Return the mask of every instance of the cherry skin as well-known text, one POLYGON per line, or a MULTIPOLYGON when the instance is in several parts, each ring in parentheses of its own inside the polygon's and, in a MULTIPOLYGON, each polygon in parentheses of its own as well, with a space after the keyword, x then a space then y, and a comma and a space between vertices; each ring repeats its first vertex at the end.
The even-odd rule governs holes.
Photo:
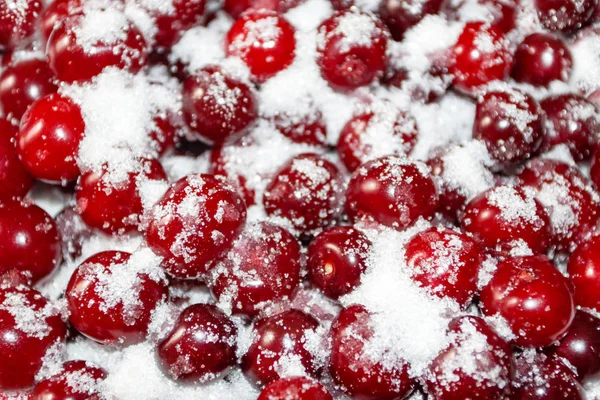
POLYGON ((19 159, 18 154, 13 141, 18 129, 4 119, 0 117, 0 182, 3 182, 0 186, 0 202, 5 202, 10 200, 24 197, 29 191, 33 185, 33 180, 24 167, 19 159))
POLYGON ((59 25, 61 21, 71 15, 81 11, 82 1, 80 0, 55 0, 46 7, 45 7, 40 16, 40 29, 43 42, 46 43, 55 27, 59 25))
POLYGON ((530 95, 514 90, 512 91, 488 91, 478 100, 473 131, 473 137, 484 142, 490 155, 496 162, 498 166, 510 166, 528 159, 537 151, 542 143, 544 133, 543 126, 543 118, 540 107, 530 95))
POLYGON ((154 117, 155 128, 151 131, 149 135, 152 141, 152 146, 156 151, 158 155, 162 156, 168 150, 174 147, 176 141, 178 126, 177 128, 171 120, 170 114, 165 117, 154 117))
POLYGON ((64 344, 66 336, 66 326, 60 316, 58 308, 51 304, 37 291, 23 286, 16 288, 0 288, 0 390, 13 390, 27 388, 33 385, 35 377, 43 364, 43 359, 47 353, 55 350, 56 346, 64 344))
MULTIPOLYGON (((246 143, 244 136, 242 139, 230 144, 230 146, 219 146, 212 149, 210 159, 211 164, 210 173, 223 177, 232 184, 245 201, 246 205, 249 207, 256 204, 256 191, 248 185, 246 178, 229 166, 234 163, 236 159, 235 155, 229 155, 227 149, 236 149, 240 147, 245 147, 246 143)), ((252 139, 249 140, 251 143, 252 139)))
POLYGON ((394 368, 387 368, 380 362, 373 361, 370 357, 363 352, 364 346, 375 334, 371 325, 371 316, 363 306, 355 305, 341 311, 331 326, 330 334, 332 347, 329 368, 333 381, 352 397, 368 400, 387 400, 402 399, 412 391, 413 383, 408 374, 408 364, 403 360, 399 360, 395 363, 394 368))
POLYGON ((305 0, 225 0, 223 4, 223 9, 235 19, 238 19, 243 12, 252 9, 258 10, 261 9, 265 9, 275 11, 282 14, 302 3, 305 0))
POLYGON ((263 199, 263 204, 268 215, 284 219, 288 223, 301 235, 310 236, 331 225, 340 211, 342 185, 340 173, 335 165, 321 156, 310 153, 305 153, 295 157, 285 164, 273 178, 267 187, 263 199), (299 197, 298 193, 303 193, 299 197))
POLYGON ((431 363, 425 376, 427 392, 436 400, 468 399, 493 400, 507 399, 510 388, 512 361, 512 351, 509 345, 492 329, 485 322, 482 318, 474 316, 464 316, 453 319, 449 325, 449 331, 450 343, 431 363))
POLYGON ((293 377, 291 378, 282 378, 275 381, 268 385, 261 393, 258 398, 258 400, 333 400, 332 395, 317 381, 303 377, 293 377))
POLYGON ((508 41, 504 35, 497 27, 481 22, 467 22, 452 51, 453 59, 450 71, 454 77, 453 82, 455 87, 470 94, 480 86, 496 80, 504 80, 508 74, 512 59, 508 46, 508 41))
POLYGON ((509 258, 499 264, 494 276, 481 292, 480 298, 483 314, 487 316, 499 316, 505 319, 508 326, 514 334, 513 344, 520 347, 547 347, 564 336, 570 327, 575 314, 575 307, 569 283, 565 277, 550 263, 546 257, 540 255, 509 258))
POLYGON ((448 297, 456 301, 462 306, 468 305, 477 289, 477 278, 480 266, 483 261, 482 250, 475 240, 469 236, 451 229, 440 227, 432 227, 413 236, 406 245, 405 256, 411 278, 435 296, 442 298, 448 297))
POLYGON ((592 15, 595 9, 596 1, 592 0, 535 0, 534 5, 541 23, 544 28, 553 31, 558 31, 569 32, 581 28, 584 24, 592 15))
POLYGON ((318 54, 317 60, 322 76, 332 87, 342 90, 350 90, 367 85, 384 74, 387 62, 386 49, 389 34, 381 21, 372 15, 357 11, 343 11, 336 13, 321 24, 318 29, 317 50, 318 54), (365 39, 368 35, 369 40, 358 40, 347 34, 357 27, 361 27, 360 37, 365 39))
POLYGON ((290 116, 285 113, 281 113, 273 118, 274 125, 282 134, 291 140, 296 143, 303 143, 315 146, 323 147, 327 146, 327 130, 320 111, 315 111, 305 116, 300 117, 294 116, 290 116))
POLYGON ((185 119, 188 125, 201 139, 210 143, 220 144, 233 137, 242 133, 257 118, 257 103, 249 86, 242 82, 229 76, 217 67, 209 66, 198 71, 185 80, 183 88, 183 111, 185 119))
POLYGON ((96 228, 108 233, 125 233, 138 229, 143 208, 140 192, 145 185, 152 181, 167 182, 167 177, 160 163, 156 159, 143 160, 137 172, 129 172, 127 181, 112 183, 108 172, 105 168, 101 173, 91 171, 82 175, 77 186, 77 211, 81 216, 84 222, 91 227, 96 228))
POLYGON ((484 192, 470 201, 465 208, 461 221, 461 225, 465 232, 471 233, 481 244, 489 249, 502 253, 524 244, 535 254, 543 253, 549 248, 551 241, 551 225, 549 217, 541 204, 531 194, 520 189, 507 186, 498 186, 484 192))
POLYGON ((24 2, 16 3, 4 1, 0 3, 0 49, 10 49, 20 45, 34 33, 36 20, 43 7, 43 2, 39 0, 25 0, 24 2))
POLYGON ((307 335, 314 332, 319 325, 318 321, 311 316, 300 311, 292 309, 279 314, 254 321, 252 342, 248 350, 242 359, 242 369, 248 378, 260 386, 264 386, 281 378, 278 366, 282 362, 294 362, 294 367, 303 368, 308 374, 313 376, 317 374, 317 366, 314 357, 307 348, 307 335))
POLYGON ((30 396, 29 400, 100 400, 100 389, 97 385, 107 377, 107 372, 103 369, 85 361, 79 360, 64 362, 60 372, 37 383, 30 396), (77 381, 77 384, 72 383, 77 381))
POLYGON ((558 80, 567 82, 571 74, 573 61, 571 54, 567 46, 560 38, 550 35, 542 33, 533 33, 526 37, 519 45, 516 50, 514 64, 511 75, 518 82, 528 83, 535 86, 547 86, 553 81, 558 80))
POLYGON ((284 298, 289 298, 300 282, 301 258, 301 247, 293 235, 283 228, 268 222, 264 221, 249 225, 242 231, 225 257, 211 270, 210 277, 207 283, 222 307, 231 309, 235 313, 239 313, 254 317, 265 307, 284 298))
POLYGON ((426 166, 423 164, 393 156, 381 158, 368 162, 355 171, 348 184, 345 209, 351 221, 363 221, 371 223, 378 223, 398 230, 402 230, 411 225, 421 217, 431 220, 438 206, 438 195, 433 181, 426 166))
POLYGON ((450 2, 444 3, 442 7, 445 13, 453 19, 464 21, 469 21, 473 19, 473 10, 477 9, 477 18, 482 19, 499 29, 502 33, 507 33, 515 28, 517 11, 519 4, 519 0, 511 0, 507 1, 501 0, 460 0, 457 2, 450 2))
POLYGON ((12 269, 26 274, 32 283, 36 282, 50 274, 59 264, 61 260, 61 238, 55 222, 46 212, 36 205, 14 201, 0 203, 0 273, 12 269))
POLYGON ((286 68, 293 62, 295 55, 296 43, 294 35, 295 29, 285 18, 276 12, 264 9, 247 11, 240 16, 231 27, 226 37, 226 51, 227 55, 241 58, 248 67, 254 79, 260 82, 264 82, 286 68))
POLYGON ((241 230, 246 218, 246 207, 243 200, 234 189, 221 177, 204 174, 191 174, 174 183, 152 210, 146 233, 147 242, 154 252, 165 258, 162 265, 168 273, 175 277, 184 279, 195 278, 207 272, 213 262, 225 253, 231 246, 233 240, 241 230))
POLYGON ((194 304, 183 310, 170 333, 158 344, 157 353, 161 364, 167 375, 173 379, 184 382, 205 382, 218 378, 230 367, 236 364, 237 329, 234 323, 221 311, 213 305, 201 304, 194 304))
POLYGON ((206 0, 174 0, 172 3, 172 10, 165 12, 159 8, 154 10, 150 9, 149 13, 153 18, 157 29, 157 33, 154 37, 155 45, 164 48, 168 48, 175 44, 180 37, 182 32, 184 32, 191 28, 200 20, 204 13, 206 0))
POLYGON ((585 312, 581 311, 577 311, 572 325, 567 334, 561 341, 554 351, 556 355, 567 361, 572 366, 576 369, 578 377, 582 381, 587 378, 595 376, 600 372, 600 320, 585 312))
POLYGON ((372 244, 364 234, 355 228, 343 226, 337 226, 321 232, 309 245, 307 265, 311 282, 329 297, 336 299, 341 296, 349 293, 360 284, 361 275, 367 268, 366 260, 372 244))
POLYGON ((24 166, 33 177, 49 182, 56 183, 75 180, 80 172, 76 162, 79 146, 84 136, 85 124, 79 106, 70 99, 58 94, 50 94, 35 101, 24 114, 17 140, 17 149, 24 166))
POLYGON ((595 235, 579 244, 575 251, 570 255, 567 267, 567 271, 574 290, 574 296, 576 304, 581 307, 589 308, 593 310, 600 311, 600 247, 600 236, 595 235))
POLYGON ((167 299, 168 290, 164 279, 138 270, 141 266, 128 263, 132 254, 120 251, 104 251, 87 258, 74 272, 68 284, 65 295, 69 312, 69 321, 74 328, 90 339, 105 345, 120 344, 127 345, 137 343, 144 339, 153 311, 159 303, 167 299))
POLYGON ((396 0, 385 0, 380 3, 379 8, 379 15, 388 28, 394 40, 401 41, 405 32, 423 19, 426 15, 433 14, 437 14, 442 6, 443 0, 411 0, 407 2, 396 0))
POLYGON ((596 188, 596 189, 600 188, 600 146, 598 147, 597 147, 593 154, 591 162, 590 171, 590 177, 596 188))

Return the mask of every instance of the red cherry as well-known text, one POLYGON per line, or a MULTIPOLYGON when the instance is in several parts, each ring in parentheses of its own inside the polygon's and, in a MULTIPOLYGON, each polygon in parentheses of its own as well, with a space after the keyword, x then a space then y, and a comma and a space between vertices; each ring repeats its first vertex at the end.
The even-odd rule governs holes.
POLYGON ((129 263, 132 254, 120 251, 105 251, 96 254, 84 261, 73 273, 66 290, 67 306, 70 314, 69 319, 71 325, 88 338, 103 344, 134 344, 144 339, 152 313, 158 304, 167 299, 168 291, 164 280, 153 271, 144 272, 144 265, 129 263))
POLYGON ((17 149, 24 166, 32 176, 39 179, 57 183, 74 180, 80 175, 76 160, 80 143, 84 136, 85 124, 79 106, 70 99, 58 94, 50 94, 35 101, 29 108, 22 118, 20 131, 17 137, 17 149))
POLYGON ((549 148, 559 144, 566 144, 569 148, 575 160, 579 161, 589 159, 598 141, 596 136, 600 129, 600 122, 597 120, 598 110, 593 103, 578 95, 572 94, 565 94, 546 98, 540 104, 546 116, 546 136, 545 147, 549 148))
POLYGON ((10 49, 20 45, 34 33, 36 19, 42 10, 43 4, 40 0, 25 0, 17 3, 13 1, 4 1, 0 2, 0 49, 10 49))
POLYGON ((510 386, 512 363, 512 351, 509 345, 479 317, 471 316, 464 316, 453 319, 449 326, 450 343, 432 362, 426 374, 426 388, 429 394, 436 400, 468 399, 475 400, 500 400, 508 398, 510 386))
POLYGON ((341 311, 331 327, 331 355, 329 369, 334 382, 352 397, 368 400, 391 400, 404 398, 412 389, 413 383, 408 374, 408 364, 403 360, 398 360, 393 367, 386 366, 379 362, 373 360, 363 352, 364 346, 374 335, 370 314, 363 306, 355 305, 341 311))
POLYGON ((257 104, 251 89, 244 83, 225 74, 218 67, 210 66, 198 71, 184 82, 183 93, 183 112, 188 125, 200 138, 211 143, 220 144, 233 137, 242 133, 257 118, 257 104))
POLYGON ((317 381, 303 377, 294 377, 292 378, 282 378, 275 381, 268 385, 261 393, 258 398, 258 400, 333 400, 332 395, 317 381))
POLYGON ((77 360, 65 362, 62 366, 61 372, 41 381, 37 383, 29 398, 31 400, 101 400, 100 393, 99 383, 108 377, 106 371, 85 361, 77 360))
POLYGON ((549 346, 566 334, 573 320, 575 313, 574 303, 569 283, 565 277, 550 263, 546 257, 541 255, 509 258, 499 264, 495 274, 489 283, 481 292, 480 299, 483 313, 487 316, 498 316, 504 319, 514 335, 513 344, 522 347, 542 347, 549 346))
POLYGON ((3 272, 11 269, 15 269, 26 274, 33 283, 47 276, 57 267, 61 260, 61 239, 55 222, 46 212, 36 205, 11 201, 0 204, 0 271, 3 272))
POLYGON ((487 22, 496 27, 503 33, 507 33, 513 30, 515 26, 517 11, 519 4, 519 0, 461 0, 444 3, 443 6, 445 13, 454 19, 469 21, 473 19, 476 10, 477 17, 482 18, 487 22))
MULTIPOLYGON (((590 171, 590 177, 596 188, 596 189, 600 188, 600 147, 597 147, 593 154, 591 162, 590 171)), ((1 125, 0 128, 1 130, 1 125)))
POLYGON ((288 368, 294 371, 303 370, 313 376, 317 373, 318 367, 314 356, 309 350, 310 346, 307 341, 314 339, 315 331, 319 325, 318 321, 309 315, 297 310, 290 310, 276 315, 255 321, 253 328, 252 342, 248 350, 242 359, 242 369, 249 379, 261 386, 267 385, 283 376, 288 368))
POLYGON ((83 221, 77 212, 76 212, 74 207, 65 207, 56 217, 56 223, 62 238, 62 251, 65 258, 68 257, 72 260, 81 256, 83 243, 93 235, 92 231, 83 221))
POLYGON ((88 38, 82 30, 86 18, 95 13, 110 12, 106 10, 94 10, 87 15, 80 14, 71 15, 63 20, 53 31, 48 41, 47 51, 50 67, 59 80, 70 83, 75 82, 88 81, 100 74, 106 67, 115 67, 136 73, 146 64, 148 56, 147 45, 140 30, 132 24, 128 23, 120 29, 118 37, 111 38, 110 44, 97 39, 92 35, 88 38))
POLYGON ((477 290, 477 278, 483 258, 481 249, 474 239, 462 233, 444 227, 432 227, 413 236, 406 245, 405 254, 407 265, 412 278, 421 286, 427 288, 430 293, 441 298, 449 297, 455 300, 461 305, 467 305, 477 290))
POLYGON ((66 335, 66 327, 59 314, 57 307, 50 303, 37 291, 26 287, 22 286, 16 288, 0 289, 0 390, 12 390, 30 387, 43 364, 43 360, 46 355, 60 350, 60 346, 64 344, 66 335))
POLYGON ((387 62, 386 50, 388 37, 388 33, 384 25, 378 18, 371 14, 353 10, 338 12, 323 22, 318 28, 317 47, 318 54, 317 61, 324 79, 335 88, 348 90, 367 85, 384 74, 387 62))
POLYGON ((158 154, 159 155, 163 155, 168 150, 175 146, 175 142, 177 134, 177 128, 174 123, 170 120, 169 116, 165 117, 154 117, 155 128, 151 131, 149 135, 152 141, 152 145, 158 154))
POLYGON ((40 28, 43 41, 46 43, 55 27, 59 25, 61 21, 69 16, 80 12, 82 4, 81 0, 55 0, 47 6, 42 12, 40 18, 40 28))
POLYGON ((517 81, 531 84, 537 86, 548 86, 553 80, 568 81, 572 70, 572 57, 570 52, 564 41, 557 37, 542 33, 533 33, 526 37, 518 46, 515 55, 514 65, 512 71, 512 77, 517 81))
POLYGON ((264 194, 263 201, 266 213, 270 216, 282 218, 301 234, 310 236, 331 225, 339 212, 342 193, 341 176, 337 168, 333 163, 318 155, 310 153, 305 153, 295 157, 283 166, 268 185, 264 194))
POLYGON ((427 167, 423 164, 393 156, 381 158, 368 162, 355 171, 348 185, 346 196, 346 212, 352 221, 360 221, 375 222, 398 230, 402 230, 411 225, 420 218, 431 219, 435 213, 438 206, 438 197, 436 189, 427 167))
POLYGON ((491 91, 486 93, 478 100, 473 131, 473 137, 484 142, 492 158, 496 161, 498 166, 509 166, 526 160, 539 149, 543 139, 543 119, 540 108, 536 101, 529 95, 512 89, 511 91, 491 91))
POLYGON ((177 278, 195 278, 206 272, 213 262, 229 249, 233 240, 241 230, 246 217, 246 207, 242 199, 231 186, 218 176, 202 174, 191 174, 172 184, 161 200, 154 206, 146 233, 147 243, 156 253, 165 258, 163 265, 167 272, 177 278))
POLYGON ((539 18, 544 28, 553 31, 558 31, 569 32, 581 28, 584 24, 594 13, 596 2, 595 0, 535 0, 534 3, 539 18))
POLYGON ((171 0, 171 6, 167 7, 163 5, 148 10, 150 15, 153 17, 157 32, 154 38, 156 46, 166 48, 168 48, 178 41, 182 33, 193 27, 202 18, 205 8, 206 0, 171 0))
POLYGON ((33 185, 33 180, 23 166, 19 158, 14 144, 13 139, 17 132, 17 128, 4 119, 0 118, 0 182, 3 182, 0 186, 0 202, 4 202, 16 198, 22 198, 27 194, 33 185))
POLYGON ((110 172, 105 169, 100 173, 91 171, 82 175, 77 187, 77 210, 85 223, 94 228, 100 229, 108 233, 123 233, 132 231, 137 229, 140 222, 140 218, 143 211, 142 199, 140 193, 150 181, 167 181, 167 177, 160 163, 154 159, 142 161, 138 172, 128 172, 126 181, 120 182, 111 182, 110 172))
POLYGON ((282 113, 279 114, 273 118, 275 127, 285 136, 296 143, 303 143, 315 146, 327 146, 327 132, 325 124, 319 111, 313 113, 302 117, 292 116, 282 113))
POLYGON ((420 22, 427 14, 437 14, 442 6, 443 0, 411 0, 407 1, 395 0, 383 0, 379 6, 379 14, 382 20, 387 26, 393 38, 398 41, 402 40, 405 32, 412 27, 420 22))
POLYGON ((256 204, 256 191, 248 186, 246 178, 234 169, 236 168, 230 168, 230 165, 235 163, 236 156, 229 154, 228 149, 235 149, 246 146, 247 142, 243 139, 247 137, 243 137, 239 140, 226 146, 218 146, 212 150, 210 159, 211 165, 210 172, 225 178, 232 184, 245 201, 247 206, 249 207, 256 204))
POLYGON ((250 9, 260 10, 261 9, 265 9, 275 11, 282 14, 302 3, 305 0, 225 0, 222 8, 235 19, 238 19, 243 12, 250 9))
POLYGON ((576 369, 578 376, 580 380, 595 376, 600 370, 600 320, 585 312, 581 311, 577 311, 572 325, 568 333, 560 342, 555 351, 556 355, 565 360, 576 369))
POLYGON ((574 288, 574 295, 575 301, 578 306, 600 311, 600 246, 600 236, 594 235, 578 245, 574 252, 570 255, 567 268, 570 280, 574 288))
POLYGON ((194 304, 183 310, 170 333, 158 344, 157 353, 160 361, 168 376, 176 380, 188 382, 206 382, 217 378, 236 363, 237 329, 235 325, 226 315, 213 305, 199 304, 194 304))
POLYGON ((470 93, 478 87, 495 80, 504 80, 508 74, 512 59, 509 49, 509 43, 505 36, 497 27, 481 22, 467 22, 453 49, 453 61, 451 67, 451 72, 454 77, 454 85, 460 90, 470 93))
POLYGON ((274 302, 290 297, 300 280, 300 270, 301 248, 294 236, 283 228, 265 221, 247 226, 236 240, 224 259, 217 263, 211 272, 211 277, 208 282, 210 288, 224 308, 230 308, 233 312, 254 316, 262 309, 274 302))
POLYGON ((542 205, 529 192, 509 186, 498 186, 484 192, 470 201, 465 208, 461 223, 462 228, 467 232, 472 233, 481 244, 489 249, 503 253, 519 247, 524 244, 535 254, 544 252, 550 247, 551 231, 550 220, 542 205))
POLYGON ((295 29, 286 19, 276 12, 263 9, 259 10, 251 10, 241 15, 231 27, 226 37, 226 51, 227 55, 241 58, 248 67, 253 77, 259 82, 264 82, 286 68, 293 62, 295 55, 296 42, 294 37, 295 29))

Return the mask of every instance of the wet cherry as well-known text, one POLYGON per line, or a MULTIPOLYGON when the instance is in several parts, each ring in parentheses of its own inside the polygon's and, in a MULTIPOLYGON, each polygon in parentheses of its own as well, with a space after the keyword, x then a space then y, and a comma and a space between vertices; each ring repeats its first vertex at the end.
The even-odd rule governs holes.
POLYGON ((511 75, 517 81, 531 84, 537 86, 547 86, 554 80, 566 81, 570 78, 573 63, 571 54, 565 42, 559 38, 554 36, 542 33, 534 33, 524 38, 517 48, 511 75))
POLYGON ((567 334, 561 341, 554 351, 556 355, 565 360, 576 369, 578 376, 581 381, 594 376, 600 371, 600 320, 597 318, 583 311, 577 311, 572 325, 567 334))
POLYGON ((575 250, 570 256, 568 261, 567 270, 569 277, 574 289, 574 296, 576 304, 581 307, 589 308, 596 311, 600 311, 600 236, 595 235, 580 243, 575 250))

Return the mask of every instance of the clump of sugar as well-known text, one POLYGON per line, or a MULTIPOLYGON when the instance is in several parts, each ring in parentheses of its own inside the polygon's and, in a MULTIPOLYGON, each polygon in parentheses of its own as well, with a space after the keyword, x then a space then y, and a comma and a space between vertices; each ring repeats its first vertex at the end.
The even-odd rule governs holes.
POLYGON ((494 188, 488 193, 487 198, 490 205, 499 209, 501 218, 508 222, 520 224, 524 221, 528 221, 537 225, 539 230, 543 226, 543 222, 537 214, 537 205, 533 196, 526 193, 528 192, 523 193, 512 187, 508 186, 499 186, 494 188))
POLYGON ((84 3, 83 8, 83 16, 81 20, 81 25, 74 30, 76 38, 78 44, 82 46, 86 52, 93 53, 95 47, 100 43, 103 45, 110 45, 126 39, 128 27, 128 20, 126 16, 120 8, 112 5, 110 0, 92 0, 84 3))
MULTIPOLYGON (((34 309, 34 305, 28 300, 28 295, 24 292, 14 291, 16 292, 9 292, 0 304, 0 310, 6 311, 13 317, 15 324, 15 328, 30 337, 42 339, 49 335, 52 329, 47 322, 47 318, 60 315, 61 309, 58 303, 48 302, 40 309, 34 309)), ((42 297, 38 294, 34 294, 35 297, 42 297)))
MULTIPOLYGON (((339 51, 343 52, 347 52, 354 47, 367 47, 371 45, 374 37, 381 31, 376 24, 374 18, 369 14, 354 12, 348 12, 338 18, 336 28, 328 34, 325 40, 331 37, 341 37, 339 51)), ((319 41, 317 42, 321 45, 319 41)))

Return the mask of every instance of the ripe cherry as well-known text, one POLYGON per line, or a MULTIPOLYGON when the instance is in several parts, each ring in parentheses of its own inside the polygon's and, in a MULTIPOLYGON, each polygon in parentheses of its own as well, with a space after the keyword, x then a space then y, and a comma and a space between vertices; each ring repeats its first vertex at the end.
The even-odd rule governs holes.
POLYGON ((196 72, 184 81, 183 94, 183 113, 189 127, 202 139, 210 143, 221 144, 231 138, 242 133, 257 118, 257 104, 250 87, 244 83, 228 75, 215 66, 209 66, 196 72))
POLYGON ((68 400, 101 400, 99 383, 107 378, 107 372, 103 369, 85 361, 79 360, 64 362, 60 372, 37 383, 28 399, 33 400, 57 400, 61 399, 68 400))
POLYGON ((163 266, 168 273, 178 278, 195 278, 207 272, 213 262, 225 253, 231 246, 233 240, 241 230, 246 218, 246 207, 243 200, 238 194, 222 177, 204 174, 191 174, 174 183, 152 210, 146 234, 147 244, 159 255, 164 257, 163 266))
POLYGON ((286 370, 290 369, 294 371, 303 370, 310 375, 315 376, 319 369, 313 354, 309 350, 308 340, 320 340, 316 335, 315 331, 319 325, 318 321, 309 315, 297 310, 290 310, 279 314, 254 321, 252 342, 248 350, 242 359, 242 369, 249 379, 255 382, 260 386, 266 385, 282 377, 286 370))
POLYGON ((512 342, 515 346, 526 347, 547 347, 564 336, 570 327, 575 314, 575 307, 569 282, 548 260, 544 255, 509 258, 499 264, 496 273, 488 284, 481 292, 480 299, 484 315, 503 318, 514 335, 512 342))
POLYGON ((553 81, 558 80, 567 82, 570 76, 572 69, 572 57, 570 52, 564 41, 557 37, 548 34, 540 33, 533 33, 526 37, 518 46, 515 54, 514 65, 512 71, 512 76, 516 81, 530 84, 536 86, 547 86, 553 81))
POLYGON ((85 124, 79 106, 70 99, 58 94, 50 94, 39 99, 32 104, 23 116, 19 133, 17 137, 17 149, 24 166, 33 177, 55 183, 75 180, 80 174, 76 159, 80 144, 84 135, 85 124))
POLYGON ((0 49, 10 49, 20 45, 34 33, 36 20, 43 7, 43 2, 39 0, 27 0, 16 2, 9 0, 0 2, 0 49))
POLYGON ((331 225, 340 210, 342 191, 341 175, 335 165, 321 156, 310 153, 305 153, 295 157, 285 164, 273 178, 267 187, 263 199, 263 204, 268 215, 284 219, 288 223, 301 235, 310 236, 331 225))
POLYGON ((265 221, 248 225, 234 242, 231 249, 227 254, 211 271, 208 284, 221 306, 234 312, 254 316, 262 309, 277 301, 290 297, 300 281, 301 257, 301 247, 293 235, 284 229, 271 223, 265 221))
POLYGON ((275 381, 268 385, 261 393, 258 398, 258 400, 333 400, 333 398, 329 392, 317 381, 304 377, 294 377, 290 378, 282 378, 275 381))
POLYGON ((201 304, 194 304, 183 310, 170 333, 158 344, 157 353, 161 364, 168 376, 175 380, 187 382, 205 382, 217 378, 236 363, 237 329, 235 325, 226 315, 213 305, 201 304))
POLYGON ((200 20, 204 13, 206 0, 172 0, 171 6, 167 7, 160 5, 152 7, 151 3, 147 2, 144 4, 150 4, 148 11, 153 18, 157 31, 154 37, 155 45, 164 48, 168 48, 175 44, 180 37, 182 33, 193 27, 200 20))
POLYGON ((24 197, 29 191, 33 184, 33 180, 24 167, 19 159, 17 151, 13 142, 15 136, 18 130, 6 120, 0 117, 0 182, 3 182, 0 186, 0 202, 5 202, 12 199, 24 197))
POLYGON ((302 3, 305 0, 225 0, 223 6, 224 10, 235 19, 238 19, 241 14, 245 11, 251 9, 257 10, 264 9, 275 11, 282 14, 302 3))
POLYGON ((327 130, 320 111, 315 111, 305 116, 291 116, 285 113, 280 113, 273 118, 274 125, 282 134, 291 140, 296 143, 303 143, 315 146, 323 147, 327 145, 327 130))
POLYGON ((66 326, 60 316, 58 307, 50 303, 37 291, 23 286, 16 288, 6 288, 0 289, 0 390, 5 391, 26 388, 33 385, 35 377, 43 365, 43 359, 49 353, 56 353, 65 342, 66 332, 66 326))
POLYGON ((569 32, 582 27, 587 20, 591 17, 595 10, 596 0, 535 0, 534 3, 539 18, 544 28, 553 31, 558 31, 569 32))
POLYGON ((411 0, 407 1, 393 0, 383 0, 379 6, 379 14, 382 20, 387 26, 393 38, 398 41, 402 40, 404 33, 409 29, 421 21, 423 17, 429 14, 437 14, 442 6, 443 0, 411 0))
MULTIPOLYGON (((227 179, 242 197, 248 207, 256 204, 256 191, 248 185, 246 178, 234 167, 238 159, 235 155, 235 150, 246 146, 247 142, 243 136, 242 139, 224 146, 219 146, 212 149, 210 159, 211 165, 210 172, 215 175, 221 176, 227 179), (228 150, 233 150, 232 154, 228 150)), ((252 142, 251 138, 248 142, 252 142)))
MULTIPOLYGON (((597 190, 600 188, 600 147, 597 147, 595 151, 593 152, 590 169, 590 178, 597 190)), ((1 124, 0 127, 1 130, 1 124)))
POLYGON ((503 33, 507 33, 515 28, 516 18, 518 12, 519 0, 459 0, 444 3, 442 7, 447 15, 453 19, 467 22, 472 20, 476 16, 479 20, 483 20, 496 27, 503 33))
POLYGON ((253 77, 259 82, 264 82, 289 66, 293 61, 295 57, 296 42, 294 37, 295 29, 284 17, 276 12, 264 9, 247 11, 240 16, 231 27, 226 37, 226 52, 228 56, 235 56, 241 58, 248 67, 253 77))
POLYGON ((318 29, 317 48, 318 53, 317 60, 322 76, 332 87, 344 90, 350 90, 367 85, 384 74, 387 62, 386 49, 389 34, 381 21, 373 15, 358 11, 350 10, 336 13, 322 23, 318 29))
POLYGON ((578 377, 581 381, 594 376, 600 371, 600 320, 585 312, 581 311, 577 311, 572 325, 567 334, 561 341, 554 351, 558 356, 565 360, 576 369, 578 377))
POLYGON ((436 189, 427 167, 423 164, 394 156, 381 158, 368 162, 355 171, 348 185, 346 196, 346 212, 352 221, 362 221, 378 223, 398 230, 402 230, 411 225, 420 218, 431 219, 437 210, 438 204, 438 197, 436 189))
POLYGON ((66 296, 70 324, 86 337, 102 344, 134 344, 144 339, 153 311, 159 303, 167 299, 168 291, 164 278, 144 265, 129 253, 120 251, 104 251, 87 258, 73 273, 66 290, 66 296))
POLYGON ((34 283, 47 276, 57 267, 61 260, 61 239, 55 222, 46 212, 36 205, 14 201, 0 203, 0 273, 12 269, 26 274, 30 280, 34 283))
POLYGON ((567 267, 567 271, 574 290, 574 296, 576 304, 581 307, 589 308, 593 310, 600 311, 600 246, 600 236, 595 235, 579 244, 574 252, 570 255, 567 267))
POLYGON ((370 314, 363 306, 355 305, 341 311, 331 327, 330 334, 332 347, 329 368, 333 381, 352 397, 370 400, 403 399, 412 389, 413 383, 408 373, 408 365, 405 361, 400 359, 391 367, 373 359, 363 351, 365 344, 375 335, 370 314))
POLYGON ((62 20, 73 14, 81 12, 82 0, 55 0, 46 7, 43 10, 40 17, 40 28, 43 41, 46 43, 55 27, 59 25, 62 20))
POLYGON ((156 151, 158 155, 162 156, 168 150, 175 146, 176 138, 178 135, 178 128, 171 120, 170 114, 165 117, 154 117, 155 128, 151 130, 149 135, 152 141, 152 146, 156 151))

